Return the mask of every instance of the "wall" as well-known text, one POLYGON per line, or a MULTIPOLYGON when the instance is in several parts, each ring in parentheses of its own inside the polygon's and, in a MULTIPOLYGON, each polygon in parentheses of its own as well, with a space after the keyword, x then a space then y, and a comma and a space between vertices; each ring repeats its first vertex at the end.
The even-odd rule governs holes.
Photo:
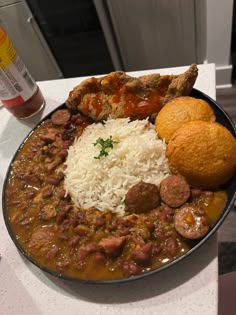
POLYGON ((208 63, 212 62, 216 64, 216 83, 218 87, 224 86, 224 87, 232 85, 231 84, 232 67, 231 60, 231 44, 232 28, 233 6, 233 0, 207 0, 206 3, 206 53, 204 62, 208 63))

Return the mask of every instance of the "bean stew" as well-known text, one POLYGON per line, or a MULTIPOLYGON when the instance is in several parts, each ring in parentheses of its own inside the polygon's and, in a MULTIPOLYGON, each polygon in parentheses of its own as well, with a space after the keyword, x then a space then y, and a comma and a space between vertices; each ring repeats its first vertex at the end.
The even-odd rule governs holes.
MULTIPOLYGON (((5 219, 10 230, 23 252, 40 267, 68 278, 83 280, 105 280, 123 279, 142 274, 166 265, 177 258, 185 254, 199 242, 195 231, 191 230, 187 236, 182 235, 175 218, 176 206, 171 206, 162 201, 158 206, 149 211, 138 211, 134 213, 127 212, 125 216, 119 217, 109 211, 100 211, 95 208, 81 209, 75 206, 70 197, 66 193, 63 185, 65 162, 67 155, 67 150, 76 137, 80 137, 84 129, 94 121, 76 112, 72 112, 62 107, 56 111, 39 125, 29 136, 23 144, 11 164, 5 187, 5 219)), ((199 209, 204 209, 204 222, 200 224, 202 229, 207 227, 207 231, 215 224, 225 207, 227 200, 227 194, 223 191, 204 191, 189 188, 189 193, 184 187, 184 207, 191 208, 191 216, 185 217, 186 222, 192 225, 190 221, 203 216, 199 209)), ((179 213, 179 217, 183 218, 184 214, 179 213)))

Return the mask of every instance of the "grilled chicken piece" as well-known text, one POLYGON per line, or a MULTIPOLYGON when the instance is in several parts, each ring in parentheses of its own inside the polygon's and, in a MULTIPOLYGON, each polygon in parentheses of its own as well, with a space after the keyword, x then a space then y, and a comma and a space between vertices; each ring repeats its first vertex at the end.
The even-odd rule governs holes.
POLYGON ((67 107, 73 110, 77 110, 96 121, 106 120, 109 116, 113 118, 119 118, 130 117, 132 120, 137 119, 143 119, 147 117, 154 119, 156 115, 165 103, 176 97, 189 95, 196 80, 198 73, 198 68, 194 63, 187 71, 179 75, 166 75, 154 74, 142 76, 138 78, 132 77, 121 71, 113 72, 104 77, 96 78, 92 77, 84 81, 73 89, 70 93, 66 103, 67 107))

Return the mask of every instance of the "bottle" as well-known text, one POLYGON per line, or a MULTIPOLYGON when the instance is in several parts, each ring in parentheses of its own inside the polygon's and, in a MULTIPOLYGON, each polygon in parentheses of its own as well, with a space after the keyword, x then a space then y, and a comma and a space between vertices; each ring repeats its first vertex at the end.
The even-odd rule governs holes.
POLYGON ((45 101, 41 92, 39 88, 23 62, 18 55, 16 51, 2 27, 0 25, 0 99, 5 108, 13 114, 16 118, 21 119, 27 118, 32 116, 39 112, 45 105, 45 101))

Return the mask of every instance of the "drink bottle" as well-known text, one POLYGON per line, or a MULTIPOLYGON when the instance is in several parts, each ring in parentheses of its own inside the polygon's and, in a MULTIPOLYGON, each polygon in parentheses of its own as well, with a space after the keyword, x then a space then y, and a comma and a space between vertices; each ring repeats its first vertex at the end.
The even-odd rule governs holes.
POLYGON ((12 113, 16 118, 21 119, 27 118, 32 116, 39 112, 45 105, 45 101, 41 92, 38 86, 23 62, 20 58, 3 28, 2 28, 0 24, 0 100, 6 109, 12 113))

